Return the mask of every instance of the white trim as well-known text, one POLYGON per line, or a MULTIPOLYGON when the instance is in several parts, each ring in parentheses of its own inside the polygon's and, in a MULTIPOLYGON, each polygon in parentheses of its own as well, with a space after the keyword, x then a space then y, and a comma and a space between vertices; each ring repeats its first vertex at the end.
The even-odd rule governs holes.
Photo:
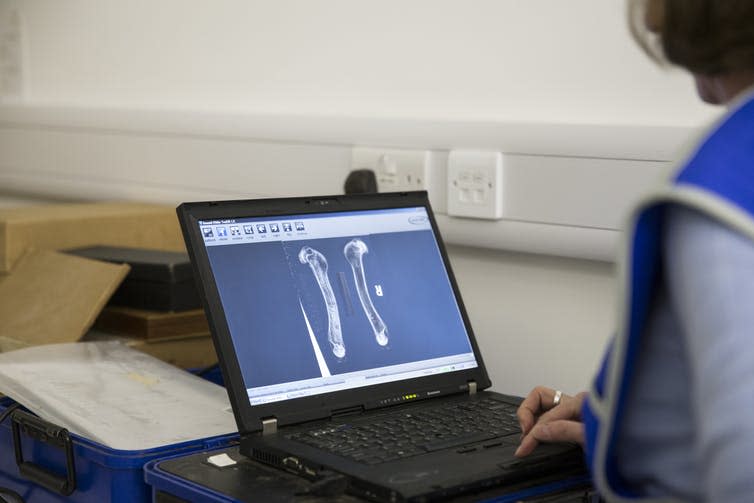
POLYGON ((99 108, 46 104, 0 105, 0 127, 12 127, 95 130, 101 132, 171 135, 213 139, 233 139, 326 145, 358 145, 392 147, 446 149, 460 148, 473 149, 495 149, 508 153, 661 161, 673 160, 695 129, 675 126, 652 126, 617 124, 548 123, 477 120, 449 120, 379 117, 251 114, 241 114, 230 111, 210 111, 167 109, 99 108))
POLYGON ((609 262, 614 261, 621 232, 617 230, 508 220, 486 221, 450 217, 446 215, 435 214, 444 241, 450 244, 537 254, 609 262))

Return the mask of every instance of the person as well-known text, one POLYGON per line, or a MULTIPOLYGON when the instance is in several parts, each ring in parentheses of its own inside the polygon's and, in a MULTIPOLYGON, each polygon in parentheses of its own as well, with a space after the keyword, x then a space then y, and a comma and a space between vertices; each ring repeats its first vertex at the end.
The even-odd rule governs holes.
POLYGON ((542 442, 575 441, 583 446, 594 484, 607 501, 660 500, 754 502, 754 472, 750 465, 754 447, 754 174, 754 0, 629 0, 630 21, 634 35, 647 52, 690 71, 702 101, 728 106, 726 112, 665 184, 647 195, 630 215, 619 267, 619 284, 624 289, 615 333, 591 390, 571 397, 548 387, 536 387, 523 401, 517 413, 523 434, 517 455, 525 458, 542 442))

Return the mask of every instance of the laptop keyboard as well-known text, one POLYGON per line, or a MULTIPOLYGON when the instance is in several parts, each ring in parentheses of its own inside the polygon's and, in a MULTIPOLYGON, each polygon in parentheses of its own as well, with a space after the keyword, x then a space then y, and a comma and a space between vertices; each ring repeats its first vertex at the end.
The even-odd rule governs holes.
POLYGON ((458 452, 472 452, 477 447, 463 447, 477 442, 490 441, 489 447, 496 445, 494 439, 520 432, 515 405, 488 398, 476 401, 446 404, 440 407, 406 410, 377 417, 368 423, 351 424, 342 423, 287 435, 289 438, 355 461, 372 465, 459 446, 458 452))

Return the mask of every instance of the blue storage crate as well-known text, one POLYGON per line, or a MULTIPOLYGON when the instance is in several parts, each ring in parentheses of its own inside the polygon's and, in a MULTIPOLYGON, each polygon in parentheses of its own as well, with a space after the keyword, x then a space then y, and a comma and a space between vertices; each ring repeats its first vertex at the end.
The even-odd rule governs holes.
MULTIPOLYGON (((19 409, 13 412, 0 426, 0 487, 11 489, 21 495, 26 503, 69 502, 108 502, 117 503, 152 502, 151 488, 144 481, 143 467, 147 462, 159 458, 213 449, 233 444, 239 438, 237 433, 178 443, 146 450, 132 451, 112 449, 87 439, 68 432, 19 409)), ((16 402, 8 398, 1 398, 0 403, 0 415, 16 402)))

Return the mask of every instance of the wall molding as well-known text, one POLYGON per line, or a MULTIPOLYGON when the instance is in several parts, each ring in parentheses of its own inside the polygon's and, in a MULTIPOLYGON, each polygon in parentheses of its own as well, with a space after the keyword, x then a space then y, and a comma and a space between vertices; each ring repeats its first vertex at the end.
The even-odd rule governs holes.
POLYGON ((339 193, 350 166, 350 149, 354 145, 445 150, 456 148, 498 149, 511 156, 512 204, 509 217, 499 221, 462 220, 445 215, 444 166, 440 166, 429 190, 445 240, 452 244, 607 261, 612 261, 620 234, 619 216, 637 195, 680 153, 694 131, 688 128, 610 124, 560 124, 322 116, 258 115, 212 111, 104 108, 35 104, 0 104, 0 194, 25 194, 31 198, 84 200, 135 199, 172 204, 186 200, 339 193), (524 198, 515 190, 529 191, 524 198))
POLYGON ((515 122, 484 120, 459 120, 342 116, 252 114, 232 112, 145 108, 107 108, 33 104, 0 105, 0 127, 81 129, 118 134, 132 133, 228 140, 242 140, 329 145, 373 145, 412 148, 454 149, 459 148, 499 149, 505 153, 662 161, 674 160, 695 130, 687 127, 649 125, 515 122))

